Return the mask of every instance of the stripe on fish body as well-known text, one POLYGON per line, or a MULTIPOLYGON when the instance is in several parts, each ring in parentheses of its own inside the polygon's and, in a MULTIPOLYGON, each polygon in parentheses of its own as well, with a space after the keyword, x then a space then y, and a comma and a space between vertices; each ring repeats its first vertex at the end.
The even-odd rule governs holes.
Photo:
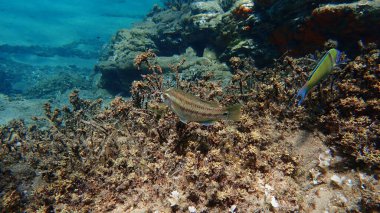
POLYGON ((170 88, 163 92, 162 97, 164 101, 179 117, 181 121, 185 123, 190 122, 196 122, 200 123, 204 125, 210 125, 214 122, 218 120, 230 120, 237 121, 240 119, 241 111, 241 105, 239 104, 227 107, 223 107, 217 103, 205 101, 191 94, 175 88, 170 88))

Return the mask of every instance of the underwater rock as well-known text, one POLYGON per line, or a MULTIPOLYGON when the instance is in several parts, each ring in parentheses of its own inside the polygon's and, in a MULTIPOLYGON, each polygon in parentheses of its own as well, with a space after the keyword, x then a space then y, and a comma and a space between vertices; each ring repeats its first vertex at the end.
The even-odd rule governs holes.
POLYGON ((24 94, 29 98, 45 98, 45 99, 54 97, 59 96, 62 94, 75 88, 78 89, 91 89, 91 83, 90 79, 86 76, 82 75, 78 72, 79 73, 72 73, 68 70, 65 72, 60 72, 56 74, 53 74, 42 79, 35 84, 31 86, 26 90, 24 94))
MULTIPOLYGON (((361 39, 370 40, 378 40, 380 34, 378 29, 370 30, 372 25, 379 22, 379 3, 376 1, 330 4, 323 5, 324 1, 311 0, 305 1, 259 1, 255 3, 246 0, 234 1, 234 4, 216 0, 214 1, 198 1, 182 5, 181 10, 165 9, 155 10, 142 23, 135 25, 131 30, 121 30, 115 35, 96 66, 96 70, 102 73, 101 86, 115 93, 128 92, 132 81, 139 78, 142 73, 138 73, 133 65, 133 60, 136 55, 148 49, 152 49, 159 57, 169 57, 183 54, 187 47, 192 47, 199 56, 206 47, 213 49, 216 57, 224 63, 234 56, 245 57, 252 57, 258 66, 266 65, 283 52, 292 49, 292 54, 297 54, 309 52, 323 45, 328 39, 333 38, 338 41, 341 49, 354 49, 357 40, 361 39)), ((199 70, 205 72, 209 70, 199 70)))
POLYGON ((189 20, 190 21, 188 26, 190 30, 190 35, 196 32, 202 33, 201 35, 197 35, 197 37, 203 36, 207 35, 204 33, 207 32, 217 35, 215 33, 217 30, 218 24, 220 24, 221 17, 216 14, 199 14, 190 17, 189 20))
MULTIPOLYGON (((166 70, 166 61, 170 61, 169 57, 177 57, 174 55, 182 55, 189 46, 195 49, 196 55, 201 55, 206 48, 213 49, 214 55, 211 64, 201 58, 193 65, 201 65, 193 68, 191 72, 197 71, 207 73, 210 69, 221 73, 229 69, 224 65, 220 66, 220 64, 216 59, 218 54, 215 50, 214 39, 220 31, 221 20, 224 13, 217 1, 205 1, 203 2, 195 2, 188 5, 184 5, 182 11, 169 10, 157 11, 150 17, 130 30, 120 30, 113 38, 109 46, 103 54, 95 68, 98 71, 102 73, 100 86, 116 93, 123 92, 128 93, 132 81, 138 79, 142 73, 136 72, 133 62, 134 57, 145 50, 150 49, 158 55, 157 59, 164 70, 166 70), (210 67, 207 69, 203 68, 210 67)), ((195 60, 186 58, 186 61, 190 62, 195 60)), ((185 66, 189 62, 185 62, 185 66)))
POLYGON ((31 85, 29 84, 37 77, 33 74, 35 74, 36 68, 30 65, 25 64, 23 63, 15 62, 15 61, 0 57, 0 93, 9 94, 15 93, 19 93, 23 90, 14 85, 25 79, 27 85, 31 85), (24 78, 20 78, 21 75, 24 78))
MULTIPOLYGON (((154 62, 160 65, 168 79, 171 75, 170 71, 174 65, 180 63, 184 58, 184 62, 179 66, 180 76, 183 80, 193 80, 203 76, 213 74, 211 80, 222 81, 223 85, 226 85, 232 76, 229 67, 224 63, 218 61, 209 49, 204 49, 205 57, 199 57, 192 48, 188 48, 185 53, 181 55, 163 56, 155 57, 154 62)), ((101 68, 103 73, 101 81, 102 86, 113 91, 124 92, 129 95, 130 88, 133 81, 140 79, 142 74, 146 74, 147 67, 144 64, 140 72, 135 65, 127 63, 129 64, 121 69, 111 67, 108 69, 101 68), (114 71, 111 69, 117 69, 114 71)))
POLYGON ((380 25, 380 1, 346 1, 350 3, 332 1, 328 2, 320 0, 294 1, 289 0, 279 1, 262 0, 253 2, 248 0, 229 1, 212 0, 210 1, 174 1, 170 3, 178 6, 161 9, 155 8, 143 22, 128 30, 120 30, 114 37, 95 68, 103 74, 101 86, 117 93, 127 91, 133 80, 139 77, 140 73, 135 73, 133 65, 133 58, 141 52, 151 48, 158 56, 170 57, 183 54, 187 48, 192 47, 200 56, 206 47, 214 49, 216 57, 222 62, 226 62, 232 57, 251 57, 255 62, 257 66, 265 66, 272 63, 273 59, 288 51, 294 55, 309 53, 320 47, 331 38, 337 40, 340 49, 347 51, 351 55, 359 52, 356 43, 359 39, 378 42, 380 37, 380 30, 372 27, 380 25))
POLYGON ((96 85, 91 85, 96 76, 91 68, 81 67, 74 65, 63 66, 59 65, 58 66, 52 65, 34 65, 18 62, 11 59, 0 59, 0 92, 9 95, 21 94, 29 98, 50 98, 58 96, 68 90, 71 90, 75 88, 82 89, 86 89, 95 88, 96 85))
POLYGON ((138 79, 140 77, 140 73, 136 72, 133 62, 134 58, 140 53, 148 49, 157 50, 156 45, 149 37, 153 36, 154 32, 151 31, 153 22, 147 22, 131 30, 121 30, 112 38, 111 43, 103 53, 98 64, 95 67, 95 71, 100 72, 102 75, 99 86, 106 88, 110 91, 118 93, 129 89, 131 83, 134 79, 138 79))
POLYGON ((218 29, 218 24, 220 24, 222 16, 219 15, 223 13, 223 10, 217 1, 198 1, 200 2, 195 2, 190 5, 191 12, 188 19, 189 21, 187 27, 191 36, 194 32, 202 33, 201 36, 208 36, 201 32, 207 31, 210 33, 217 33, 218 29))
POLYGON ((191 13, 194 15, 197 14, 213 14, 222 13, 223 11, 223 10, 217 1, 198 1, 190 4, 191 13))
POLYGON ((332 183, 339 187, 342 187, 344 182, 346 179, 343 175, 343 177, 339 177, 338 175, 334 174, 330 179, 332 183))
POLYGON ((2 70, 0 70, 0 79, 3 79, 0 81, 2 81, 0 85, 0 93, 10 93, 10 92, 12 89, 11 79, 12 79, 10 75, 6 72, 5 72, 2 70))
POLYGON ((207 58, 210 60, 215 61, 217 61, 218 60, 216 52, 211 48, 207 47, 206 47, 203 52, 203 53, 202 57, 207 58))
POLYGON ((311 0, 312 1, 280 1, 269 8, 268 16, 276 23, 276 27, 270 34, 271 42, 278 48, 283 51, 292 48, 297 49, 295 53, 302 54, 312 51, 316 48, 322 46, 324 42, 331 38, 336 39, 339 43, 339 48, 353 52, 358 52, 357 46, 355 46, 357 41, 362 39, 368 42, 375 42, 379 43, 380 33, 380 29, 371 27, 380 25, 380 1, 357 1, 350 3, 337 3, 333 2, 330 4, 327 2, 311 0))
POLYGON ((24 55, 34 55, 44 57, 52 57, 57 56, 66 57, 70 57, 74 58, 75 57, 85 59, 95 59, 99 57, 98 49, 101 49, 102 42, 98 40, 94 39, 87 40, 82 40, 76 41, 57 47, 47 47, 35 45, 30 46, 26 46, 10 45, 6 44, 0 45, 0 52, 3 54, 15 55, 19 54, 24 55))

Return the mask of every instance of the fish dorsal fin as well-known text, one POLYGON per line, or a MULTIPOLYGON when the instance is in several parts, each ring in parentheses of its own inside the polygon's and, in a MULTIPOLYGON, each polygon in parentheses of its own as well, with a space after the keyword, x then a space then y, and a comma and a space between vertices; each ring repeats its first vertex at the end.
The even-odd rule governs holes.
POLYGON ((210 105, 212 107, 221 107, 221 105, 219 103, 211 101, 207 101, 203 100, 200 98, 190 93, 187 93, 181 90, 176 88, 172 88, 172 90, 176 92, 181 94, 182 96, 187 97, 187 98, 192 100, 195 101, 210 105))

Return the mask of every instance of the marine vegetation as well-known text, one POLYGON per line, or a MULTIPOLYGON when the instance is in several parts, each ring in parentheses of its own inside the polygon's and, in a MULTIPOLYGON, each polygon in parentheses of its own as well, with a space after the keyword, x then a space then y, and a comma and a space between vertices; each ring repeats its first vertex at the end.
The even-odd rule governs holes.
MULTIPOLYGON (((211 81, 209 74, 189 82, 181 79, 181 61, 171 70, 162 70, 155 60, 155 54, 150 51, 136 57, 135 65, 150 72, 143 75, 142 81, 135 81, 131 89, 132 99, 115 98, 109 105, 101 108, 102 100, 84 100, 79 97, 79 91, 74 91, 69 98, 71 106, 53 109, 50 104, 45 104, 45 117, 35 117, 36 124, 28 126, 22 121, 14 121, 0 128, 0 212, 36 211, 127 212, 248 212, 275 211, 279 212, 342 211, 362 212, 379 210, 379 182, 373 172, 379 168, 380 159, 378 143, 380 134, 379 109, 380 86, 379 51, 373 43, 362 47, 362 54, 354 58, 342 69, 333 69, 332 75, 312 90, 302 106, 288 105, 317 63, 311 55, 300 58, 295 58, 285 55, 276 60, 273 67, 257 69, 252 59, 235 57, 229 60, 234 73, 229 85, 222 86, 221 82, 211 81), (158 107, 162 102, 160 91, 171 86, 204 100, 226 105, 242 102, 242 113, 240 121, 218 120, 208 127, 195 122, 183 123, 173 111, 158 107)), ((323 55, 329 48, 316 55, 323 55)))

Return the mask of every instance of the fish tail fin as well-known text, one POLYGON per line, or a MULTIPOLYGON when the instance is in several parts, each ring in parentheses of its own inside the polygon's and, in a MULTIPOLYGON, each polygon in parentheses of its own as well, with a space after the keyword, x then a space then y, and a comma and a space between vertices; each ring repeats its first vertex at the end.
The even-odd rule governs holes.
POLYGON ((347 58, 345 53, 341 51, 337 50, 337 54, 335 63, 337 64, 335 65, 346 64, 348 62, 348 58, 347 58))
POLYGON ((227 117, 228 120, 239 121, 241 116, 241 109, 242 105, 241 104, 237 104, 232 106, 227 107, 228 114, 227 117))
POLYGON ((297 106, 300 106, 304 100, 309 90, 307 85, 305 84, 298 92, 296 96, 296 99, 299 99, 297 106))

